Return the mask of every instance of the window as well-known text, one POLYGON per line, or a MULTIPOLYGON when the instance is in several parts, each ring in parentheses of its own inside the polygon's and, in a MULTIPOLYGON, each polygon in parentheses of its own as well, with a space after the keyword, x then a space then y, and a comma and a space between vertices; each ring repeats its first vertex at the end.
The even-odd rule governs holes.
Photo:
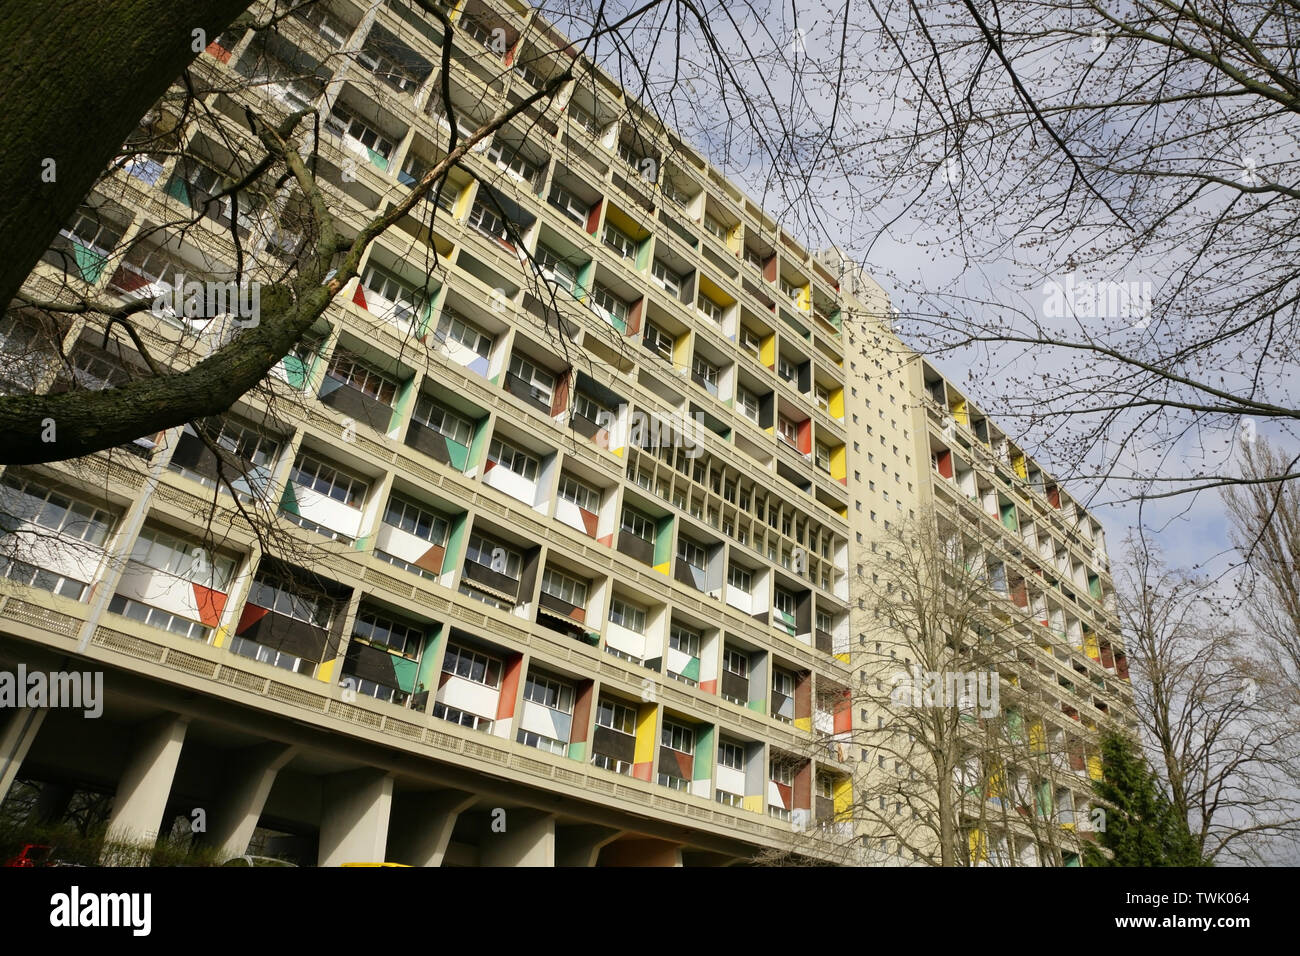
MULTIPOLYGON (((648 165, 646 161, 652 159, 640 153, 628 140, 620 140, 618 147, 618 154, 621 159, 640 173, 647 169, 653 169, 653 160, 648 165)), ((653 181, 654 177, 647 177, 653 181)))
POLYGON ((433 711, 434 717, 476 730, 484 732, 490 732, 494 721, 459 709, 447 706, 440 702, 435 704, 433 711))
POLYGON ((418 659, 424 640, 424 630, 418 626, 393 619, 376 613, 363 607, 358 612, 352 634, 373 646, 384 648, 391 652, 413 660, 418 659))
POLYGON ((290 480, 298 486, 309 489, 354 508, 360 508, 368 490, 368 482, 364 479, 351 475, 325 463, 305 452, 300 452, 291 471, 290 480))
POLYGON ((669 642, 670 648, 675 649, 691 657, 699 657, 701 638, 700 634, 680 625, 673 625, 670 631, 669 642))
POLYGON ((787 786, 792 786, 794 782, 794 767, 790 762, 773 760, 770 764, 770 781, 787 786))
POLYGON ((575 696, 573 687, 556 680, 540 675, 529 674, 525 682, 524 699, 566 714, 573 714, 575 696))
POLYGON ((749 660, 748 655, 741 651, 733 648, 727 648, 724 652, 723 664, 726 671, 741 678, 747 678, 749 660))
POLYGON ((832 619, 831 614, 819 610, 816 614, 816 629, 830 634, 832 628, 832 619))
POLYGON ((722 242, 726 243, 729 235, 729 228, 710 214, 706 213, 703 219, 703 225, 706 231, 722 242))
POLYGON ((603 128, 594 114, 571 99, 565 108, 568 114, 577 124, 591 135, 597 138, 601 133, 603 128))
POLYGON ((594 513, 599 509, 600 491, 568 475, 561 475, 558 487, 558 495, 560 499, 568 501, 582 509, 594 513))
POLYGON ((542 592, 575 607, 585 607, 587 596, 587 583, 548 567, 543 574, 542 585, 542 592))
POLYGON ((705 548, 682 537, 678 537, 677 556, 692 567, 703 571, 707 566, 707 554, 705 548))
POLYGON ((390 495, 384 518, 385 523, 414 535, 435 545, 441 546, 446 542, 449 526, 446 519, 397 494, 390 495))
POLYGON ((661 730, 661 746, 685 754, 692 754, 694 746, 694 731, 690 728, 664 720, 661 730))
POLYGON ((724 307, 718 304, 708 297, 701 293, 697 300, 697 306, 700 312, 713 322, 720 325, 723 321, 724 307))
POLYGON ((605 426, 613 423, 615 416, 611 410, 584 392, 576 392, 574 398, 574 413, 596 425, 605 426))
POLYGON ((458 343, 485 358, 489 356, 493 341, 491 337, 482 329, 450 309, 444 309, 440 318, 436 333, 438 341, 458 343))
POLYGON ((602 240, 605 245, 615 251, 623 260, 634 260, 637 252, 637 242, 630 236, 612 224, 607 222, 603 233, 602 240))
POLYGON ((328 628, 332 622, 335 608, 334 602, 324 595, 307 592, 292 582, 260 572, 251 586, 248 602, 258 607, 322 628, 328 628))
POLYGON ((795 612, 795 596, 790 592, 777 587, 774 591, 774 607, 779 611, 789 616, 793 616, 795 612))
POLYGON ((760 337, 757 333, 746 327, 742 327, 740 334, 740 343, 743 349, 750 353, 754 358, 758 359, 761 352, 761 341, 760 337))
POLYGON ((184 618, 159 608, 147 605, 119 594, 113 596, 108 606, 109 613, 118 614, 139 621, 149 626, 169 631, 188 638, 206 641, 212 630, 198 622, 184 618))
POLYGON ((482 653, 459 645, 448 644, 442 667, 442 672, 494 689, 499 688, 502 668, 501 662, 482 653))
POLYGON ((635 735, 636 714, 633 708, 609 701, 601 701, 597 707, 596 725, 627 735, 635 735))
POLYGON ((610 622, 638 634, 644 634, 646 620, 646 610, 630 603, 619 597, 614 597, 611 601, 609 615, 610 622))
POLYGON ((556 183, 553 183, 548 198, 548 203, 579 225, 585 227, 589 206, 575 195, 556 183))
POLYGON ((463 446, 469 446, 475 429, 472 423, 429 396, 422 394, 412 415, 413 420, 437 432, 447 439, 463 446))
POLYGON ((693 361, 693 372, 702 385, 712 394, 716 395, 718 390, 719 368, 697 354, 693 361))
POLYGON ((689 205, 692 198, 691 194, 683 187, 666 177, 661 187, 664 195, 677 204, 683 206, 689 205))
POLYGON ((778 431, 781 438, 788 444, 797 448, 799 427, 798 423, 782 415, 778 415, 778 431))
POLYGON ((754 393, 743 387, 738 387, 737 392, 737 408, 743 415, 756 423, 759 421, 759 400, 754 393))
POLYGON ((831 450, 825 445, 817 442, 815 450, 815 461, 818 468, 826 473, 830 473, 831 450))
POLYGON ((336 349, 331 360, 326 373, 329 377, 373 398, 383 404, 391 407, 395 398, 398 386, 396 381, 344 349, 336 349))
POLYGON ((512 356, 509 369, 511 373, 526 383, 530 390, 530 397, 545 403, 549 406, 552 398, 555 380, 555 375, 541 368, 517 354, 512 356))
POLYGON ((568 745, 562 741, 557 740, 520 728, 517 733, 516 740, 526 746, 550 752, 559 756, 566 756, 568 751, 568 745))
POLYGON ((778 366, 777 370, 780 378, 788 382, 796 382, 798 377, 798 366, 783 356, 778 357, 778 366))
POLYGON ((651 277, 660 286, 675 297, 679 297, 681 293, 682 277, 675 273, 664 263, 656 258, 651 265, 651 277))
POLYGON ((830 395, 828 389, 820 384, 814 384, 814 391, 817 405, 821 410, 829 413, 830 395))
POLYGON ((521 571, 522 560, 519 554, 477 534, 471 534, 465 559, 517 580, 521 571))
MULTIPOLYGON (((103 545, 114 523, 113 517, 105 510, 75 501, 43 486, 7 473, 0 481, 3 488, 2 509, 9 519, 34 524, 65 538, 83 541, 93 545, 103 545)), ((13 526, 6 521, 5 530, 13 526)))
POLYGON ((76 600, 80 600, 88 587, 85 583, 32 565, 12 558, 0 557, 0 576, 25 586, 33 587, 76 600))
POLYGON ((233 576, 235 563, 231 558, 211 556, 206 548, 189 540, 159 529, 144 528, 139 535, 131 551, 130 560, 165 574, 184 579, 220 591, 226 591, 233 576))
POLYGON ((535 480, 539 463, 536 458, 499 439, 494 438, 489 446, 488 460, 504 467, 529 481, 535 480))
POLYGON ((643 339, 645 346, 665 359, 671 360, 674 341, 671 335, 652 322, 647 321, 645 334, 643 339))
POLYGON ((817 795, 824 798, 829 799, 833 797, 833 792, 834 786, 833 779, 827 774, 818 774, 817 779, 817 795))
POLYGON ((386 303, 392 306, 392 317, 402 321, 409 321, 413 319, 420 308, 424 298, 423 292, 390 271, 372 263, 368 265, 362 276, 361 285, 368 294, 366 297, 369 311, 376 312, 381 311, 374 307, 386 303), (371 297, 376 297, 379 301, 371 303, 371 297))
POLYGON ((735 808, 743 808, 744 798, 740 795, 724 791, 719 789, 715 791, 715 800, 721 804, 735 808))
POLYGON ((764 267, 764 260, 762 255, 746 245, 744 252, 744 258, 746 262, 761 272, 764 267))
POLYGON ((608 318, 626 322, 630 313, 630 306, 606 287, 599 283, 594 283, 592 291, 591 300, 592 306, 604 312, 608 318))
POLYGON ((531 184, 535 183, 540 171, 540 166, 523 155, 518 148, 504 142, 494 142, 484 154, 501 169, 514 177, 531 184))
POLYGON ((747 595, 752 592, 752 572, 733 564, 729 567, 728 574, 728 585, 742 592, 747 595))
POLYGON ((793 675, 788 672, 776 669, 773 675, 773 691, 786 697, 793 697, 795 689, 795 679, 793 675))
POLYGON ((720 766, 736 770, 744 770, 745 762, 743 745, 722 741, 719 745, 718 761, 720 766))
POLYGON ((629 507, 625 506, 622 516, 621 528, 648 542, 652 542, 654 538, 654 525, 653 520, 629 507))
POLYGON ((493 205, 490 209, 490 204, 479 199, 472 208, 468 221, 469 225, 488 236, 510 244, 510 234, 505 221, 493 205))
POLYGON ((536 255, 537 266, 543 277, 549 280, 566 291, 571 293, 577 288, 577 271, 575 267, 553 250, 543 245, 539 244, 536 255))
POLYGON ((392 156, 395 144, 362 121, 341 105, 335 105, 331 113, 325 120, 324 125, 327 130, 335 135, 351 139, 386 160, 392 156))

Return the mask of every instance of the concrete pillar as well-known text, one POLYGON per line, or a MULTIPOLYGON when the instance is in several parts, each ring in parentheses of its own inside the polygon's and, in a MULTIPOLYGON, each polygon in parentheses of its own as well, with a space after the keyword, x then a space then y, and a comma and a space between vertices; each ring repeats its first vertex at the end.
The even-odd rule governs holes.
POLYGON ((552 867, 555 863, 555 816, 540 811, 521 809, 511 809, 489 814, 489 826, 480 843, 480 865, 487 867, 552 867))
POLYGON ((477 802, 478 796, 462 791, 401 793, 395 799, 388 843, 390 861, 421 867, 437 867, 441 866, 459 815, 477 802))
POLYGON ((174 714, 166 714, 141 726, 136 736, 134 751, 119 782, 109 822, 106 843, 110 842, 152 845, 157 840, 188 725, 188 719, 174 714))
POLYGON ((48 708, 22 708, 14 711, 0 730, 0 803, 5 799, 30 748, 48 712, 48 708))
POLYGON ((619 837, 623 832, 613 828, 596 825, 575 825, 561 827, 556 830, 556 856, 555 865, 565 867, 594 867, 604 846, 619 837))
POLYGON ((38 798, 29 819, 33 825, 44 826, 59 823, 67 813, 75 788, 70 784, 46 781, 42 782, 38 798))
POLYGON ((387 838, 393 791, 393 778, 382 771, 367 768, 328 776, 324 780, 319 843, 318 866, 340 866, 346 862, 385 862, 387 838))
POLYGON ((277 743, 267 743, 232 754, 225 769, 226 788, 209 812, 207 823, 208 831, 203 837, 203 843, 216 847, 221 860, 239 856, 246 852, 272 786, 280 769, 290 761, 296 752, 295 747, 277 743))

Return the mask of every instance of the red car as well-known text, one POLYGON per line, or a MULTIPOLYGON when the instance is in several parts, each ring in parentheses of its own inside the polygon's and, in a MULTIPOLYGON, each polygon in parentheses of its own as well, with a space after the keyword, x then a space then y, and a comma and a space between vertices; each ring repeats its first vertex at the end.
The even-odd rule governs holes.
POLYGON ((38 867, 48 865, 53 849, 50 845, 25 844, 18 855, 6 861, 3 865, 7 867, 38 867))

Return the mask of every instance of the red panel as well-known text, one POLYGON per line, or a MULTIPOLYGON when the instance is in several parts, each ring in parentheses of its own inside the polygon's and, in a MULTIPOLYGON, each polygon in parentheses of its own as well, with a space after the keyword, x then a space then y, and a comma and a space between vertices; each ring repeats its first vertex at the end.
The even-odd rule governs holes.
POLYGON ((775 282, 777 278, 777 257, 775 254, 764 264, 763 275, 765 280, 771 282, 775 282))
POLYGON ((687 780, 692 779, 693 765, 693 756, 674 751, 674 755, 680 773, 683 778, 687 780))
POLYGON ((587 728, 590 718, 594 694, 594 681, 584 681, 578 685, 573 718, 571 724, 571 742, 585 742, 587 733, 587 728))
POLYGON ((580 508, 579 511, 583 523, 584 529, 588 536, 595 537, 598 524, 598 518, 596 514, 580 508))
POLYGON ((241 634, 250 627, 262 619, 265 615, 269 613, 268 609, 262 608, 249 603, 245 605, 236 628, 236 634, 241 634))
POLYGON ((1059 488, 1054 485, 1047 488, 1047 497, 1050 503, 1053 507, 1058 509, 1061 507, 1060 500, 1060 495, 1059 488))
POLYGON ((710 694, 717 694, 717 680, 715 679, 701 681, 700 688, 703 692, 710 694))
POLYGON ((228 596, 224 593, 195 584, 192 585, 201 623, 206 627, 217 627, 228 596))
POLYGON ((796 678, 794 701, 796 718, 806 718, 811 716, 811 672, 804 672, 796 678))
POLYGON ((1115 666, 1118 676, 1122 679, 1126 681, 1130 680, 1129 673, 1129 669, 1126 655, 1120 654, 1115 657, 1115 666))
POLYGON ((572 375, 572 370, 567 370, 558 376, 552 400, 550 413, 554 416, 567 409, 572 375))
POLYGON ((589 211, 586 228, 589 233, 595 235, 598 226, 603 200, 598 200, 589 211))
POLYGON ((1110 644, 1104 642, 1100 645, 1101 661, 1102 665, 1109 669, 1115 667, 1114 655, 1110 644))
POLYGON ((632 776, 637 779, 649 782, 652 776, 653 762, 634 763, 632 776))
POLYGON ((848 690, 844 690, 840 699, 836 701, 833 716, 833 732, 837 734, 844 733, 851 731, 851 703, 848 690))
POLYGON ((507 661, 498 700, 497 719, 509 718, 513 716, 515 703, 523 666, 522 655, 518 655, 507 661))
POLYGON ((364 290, 359 282, 352 298, 353 303, 368 311, 368 306, 364 294, 364 290))
POLYGON ((641 325, 642 313, 644 305, 644 299, 639 299, 631 305, 629 312, 629 316, 626 334, 631 335, 639 333, 641 329, 641 325))
POLYGON ((206 52, 218 59, 224 63, 229 63, 232 54, 214 41, 207 45, 206 52))
POLYGON ((951 452, 948 450, 943 450, 936 453, 936 462, 938 471, 941 476, 948 479, 952 479, 954 474, 953 469, 951 452))
POLYGON ((793 793, 794 802, 792 809, 811 809, 812 769, 811 762, 806 761, 796 773, 794 778, 793 793))
POLYGON ((786 809, 792 808, 793 790, 792 786, 774 782, 783 804, 786 809))
POLYGON ((1011 596, 1014 604, 1019 607, 1024 608, 1028 606, 1027 591, 1025 581, 1021 580, 1014 585, 1011 592, 1011 596))
POLYGON ((800 423, 798 433, 798 450, 804 454, 811 454, 812 448, 812 421, 810 419, 800 423))

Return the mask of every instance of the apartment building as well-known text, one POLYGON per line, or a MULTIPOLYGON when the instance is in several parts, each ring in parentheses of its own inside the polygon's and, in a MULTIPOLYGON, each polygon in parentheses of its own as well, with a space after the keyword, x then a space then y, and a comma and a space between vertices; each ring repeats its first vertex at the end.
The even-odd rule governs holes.
MULTIPOLYGON (((385 860, 417 865, 741 863, 810 833, 804 852, 851 839, 850 606, 854 494, 849 481, 845 316, 864 312, 834 273, 688 145, 663 132, 598 69, 562 90, 558 106, 520 116, 471 153, 436 197, 437 217, 408 217, 377 237, 354 279, 266 383, 217 420, 171 430, 77 463, 6 470, 0 480, 15 539, 36 542, 4 557, 0 655, 4 668, 103 670, 106 700, 99 720, 52 707, 16 712, 3 725, 1 795, 16 781, 114 794, 109 829, 125 839, 150 839, 204 809, 206 840, 231 855, 274 845, 320 865, 385 860)), ((206 110, 181 118, 165 103, 146 120, 178 146, 113 170, 28 282, 44 298, 70 291, 122 302, 167 294, 188 278, 227 280, 237 265, 272 274, 296 246, 292 195, 251 195, 236 205, 221 194, 236 146, 255 152, 244 109, 275 120, 307 105, 320 111, 317 179, 346 235, 397 198, 448 149, 450 126, 436 84, 444 31, 411 4, 329 0, 285 20, 272 35, 237 31, 215 39, 190 72, 206 110)), ((547 81, 567 43, 524 4, 468 0, 454 8, 452 96, 462 133, 547 81)), ((68 366, 42 361, 39 347, 6 364, 7 389, 105 388, 142 363, 129 341, 71 319, 56 328, 68 366)), ((184 368, 216 343, 179 311, 140 315, 151 351, 184 368)), ((5 319, 4 342, 12 357, 37 340, 35 319, 20 312, 5 319)))

